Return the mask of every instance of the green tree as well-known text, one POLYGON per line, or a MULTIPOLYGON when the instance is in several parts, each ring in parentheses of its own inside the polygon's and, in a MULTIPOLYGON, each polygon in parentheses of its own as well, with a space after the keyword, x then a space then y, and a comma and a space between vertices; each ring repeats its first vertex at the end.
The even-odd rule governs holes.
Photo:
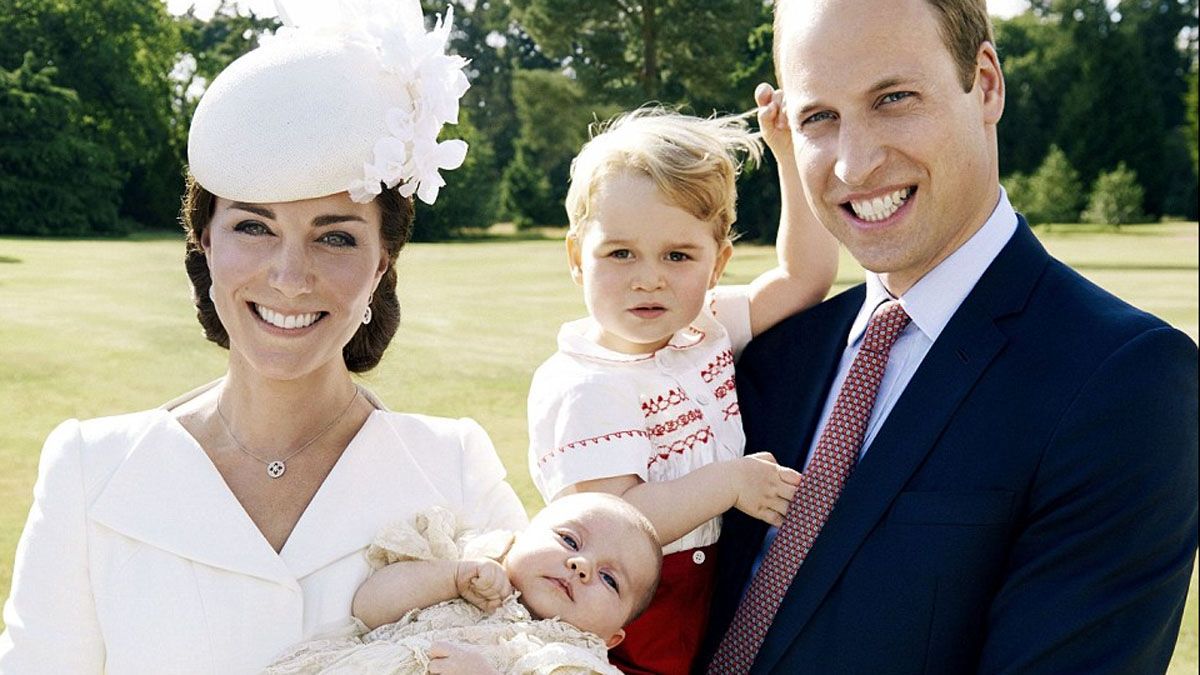
POLYGON ((1186 143, 1192 158, 1193 173, 1200 175, 1200 166, 1198 166, 1198 154, 1200 150, 1198 129, 1200 129, 1200 99, 1198 95, 1198 76, 1196 64, 1192 64, 1189 80, 1189 86, 1185 101, 1185 105, 1187 112, 1186 143))
POLYGON ((1122 224, 1137 223, 1145 220, 1141 207, 1144 195, 1135 173, 1121 161, 1113 171, 1102 173, 1094 183, 1087 208, 1082 217, 1087 222, 1113 225, 1118 227, 1122 224))
POLYGON ((503 192, 503 203, 508 216, 518 223, 545 225, 561 225, 566 223, 566 215, 562 205, 568 188, 570 163, 588 137, 589 124, 594 121, 607 119, 619 111, 615 106, 595 104, 578 83, 558 72, 542 70, 525 70, 514 73, 513 88, 520 128, 513 162, 505 173, 503 192))
POLYGON ((495 177, 494 159, 489 139, 477 131, 473 125, 471 110, 461 110, 457 125, 447 127, 443 137, 460 138, 468 143, 469 149, 464 164, 457 169, 442 173, 446 183, 435 204, 430 206, 417 199, 413 237, 417 241, 440 241, 454 238, 467 228, 486 228, 496 221, 498 187, 495 177))
POLYGON ((476 0, 425 0, 423 4, 427 16, 444 12, 447 4, 454 6, 454 30, 451 35, 450 50, 469 60, 467 73, 471 86, 462 100, 462 107, 471 110, 473 124, 491 143, 497 168, 505 167, 512 160, 519 129, 512 84, 515 71, 519 70, 542 69, 558 70, 557 62, 546 57, 520 25, 514 20, 512 6, 507 2, 480 2, 476 0))
POLYGON ((76 92, 53 84, 56 74, 54 67, 40 65, 32 52, 27 52, 18 68, 10 71, 0 67, 0 234, 43 235, 114 234, 121 230, 117 215, 118 184, 113 158, 108 149, 90 140, 87 132, 81 125, 81 106, 76 92))
POLYGON ((1014 202, 1025 214, 1032 224, 1069 223, 1077 222, 1085 195, 1079 176, 1064 152, 1053 144, 1041 165, 1029 178, 1026 186, 1018 185, 1018 189, 1025 187, 1028 196, 1022 198, 1024 203, 1014 202))
POLYGON ((81 130, 114 158, 122 215, 152 226, 174 227, 182 181, 172 157, 179 155, 173 145, 170 74, 179 50, 179 37, 163 2, 135 0, 0 0, 0 67, 12 69, 21 65, 25 52, 31 51, 56 67, 55 84, 78 93, 81 130))
MULTIPOLYGON (((1186 73, 1196 54, 1197 0, 1123 0, 1111 9, 1105 0, 1038 0, 1033 2, 1034 16, 1019 18, 1026 24, 1042 23, 1041 33, 1054 32, 1058 37, 1043 35, 1038 45, 1064 41, 1069 58, 1043 58, 1059 52, 1042 51, 1041 63, 1023 64, 1042 75, 1023 81, 1019 56, 1008 71, 1013 105, 1006 115, 1013 113, 1018 133, 1001 136, 1004 171, 1029 170, 1028 162, 1039 142, 1058 143, 1086 182, 1091 182, 1100 172, 1122 160, 1138 173, 1145 188, 1145 209, 1158 215, 1172 203, 1191 203, 1190 211, 1195 212, 1194 195, 1195 171, 1185 153, 1179 153, 1178 128, 1185 124, 1186 73), (1040 100, 1027 116, 1021 113, 1026 95, 1040 100), (1025 91, 1028 83, 1038 87, 1033 93, 1025 91), (1014 142, 1026 151, 1013 152, 1014 142)), ((1000 41, 1013 37, 1003 22, 998 32, 1000 41)))
POLYGON ((545 53, 572 70, 588 94, 629 107, 650 100, 671 102, 719 100, 727 96, 730 74, 735 71, 746 37, 757 22, 763 3, 740 0, 658 0, 595 2, 588 0, 513 0, 516 16, 545 53))

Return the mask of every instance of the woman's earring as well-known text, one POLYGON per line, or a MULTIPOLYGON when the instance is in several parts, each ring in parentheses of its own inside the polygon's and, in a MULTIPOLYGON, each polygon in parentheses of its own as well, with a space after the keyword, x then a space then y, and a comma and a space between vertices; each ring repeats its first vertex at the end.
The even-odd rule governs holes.
POLYGON ((362 320, 362 324, 366 325, 370 323, 373 317, 372 308, 368 305, 364 313, 362 320))
POLYGON ((215 298, 213 288, 211 284, 208 290, 208 296, 210 301, 215 304, 215 298))

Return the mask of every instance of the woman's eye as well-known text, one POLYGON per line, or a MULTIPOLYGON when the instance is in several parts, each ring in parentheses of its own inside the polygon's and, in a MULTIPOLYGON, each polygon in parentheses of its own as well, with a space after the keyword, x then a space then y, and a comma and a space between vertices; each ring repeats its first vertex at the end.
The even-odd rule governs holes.
POLYGON ((241 221, 234 226, 233 231, 256 236, 270 234, 270 230, 262 223, 258 221, 241 221))
POLYGON ((572 550, 577 551, 579 548, 577 542, 573 536, 569 534, 561 534, 560 537, 563 542, 566 546, 572 550))
POLYGON ((613 251, 609 253, 609 257, 622 260, 632 258, 632 252, 627 249, 619 249, 613 251))
POLYGON ((356 245, 356 241, 353 236, 343 232, 332 232, 324 234, 320 237, 319 241, 337 247, 352 247, 356 245))
POLYGON ((599 575, 604 583, 609 586, 615 591, 619 591, 619 584, 614 576, 608 573, 603 572, 599 575))
POLYGON ((692 259, 688 254, 677 251, 673 251, 667 254, 667 259, 672 262, 682 262, 692 259))

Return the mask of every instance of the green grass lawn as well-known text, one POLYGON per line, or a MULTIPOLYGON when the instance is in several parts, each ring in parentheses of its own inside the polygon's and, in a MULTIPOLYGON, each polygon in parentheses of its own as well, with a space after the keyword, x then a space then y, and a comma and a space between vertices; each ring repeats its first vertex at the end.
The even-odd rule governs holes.
MULTIPOLYGON (((151 408, 223 373, 224 351, 205 341, 193 315, 179 237, 132 241, 62 241, 0 238, 0 602, 7 597, 14 549, 29 506, 41 441, 59 421, 151 408)), ((404 315, 400 332, 380 366, 362 380, 394 409, 452 416, 473 416, 489 431, 509 471, 511 481, 530 510, 540 503, 526 471, 525 395, 533 369, 552 352, 558 325, 583 313, 582 297, 567 275, 561 241, 488 241, 410 246, 400 255, 400 294, 404 315)), ((1197 224, 1176 223, 1132 227, 1118 235, 1098 228, 1060 226, 1040 235, 1051 251, 1109 290, 1198 338, 1197 224)), ((774 263, 774 251, 767 247, 739 245, 724 282, 743 283, 774 263)), ((1197 658, 1196 575, 1172 672, 1196 672, 1197 658)), ((861 269, 845 254, 836 290, 861 281, 861 269)))

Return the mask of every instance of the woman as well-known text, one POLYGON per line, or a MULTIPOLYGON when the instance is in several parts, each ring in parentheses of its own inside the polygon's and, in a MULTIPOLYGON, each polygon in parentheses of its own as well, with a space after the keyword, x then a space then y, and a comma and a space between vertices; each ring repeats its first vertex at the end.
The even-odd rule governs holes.
POLYGON ((443 122, 453 121, 465 86, 461 60, 443 55, 448 25, 426 34, 417 1, 347 6, 337 26, 291 28, 237 61, 212 83, 196 112, 189 142, 190 184, 183 214, 189 240, 187 267, 206 336, 229 350, 229 370, 223 379, 154 410, 62 425, 46 441, 33 506, 18 549, 0 649, 0 673, 246 673, 259 671, 280 650, 348 617, 353 593, 369 572, 363 551, 381 526, 437 505, 459 513, 473 529, 521 528, 525 516, 485 433, 474 422, 391 413, 350 378, 376 365, 398 325, 394 262, 411 229, 413 193, 432 203, 442 182, 436 171, 460 164, 465 144, 435 141, 443 122))

